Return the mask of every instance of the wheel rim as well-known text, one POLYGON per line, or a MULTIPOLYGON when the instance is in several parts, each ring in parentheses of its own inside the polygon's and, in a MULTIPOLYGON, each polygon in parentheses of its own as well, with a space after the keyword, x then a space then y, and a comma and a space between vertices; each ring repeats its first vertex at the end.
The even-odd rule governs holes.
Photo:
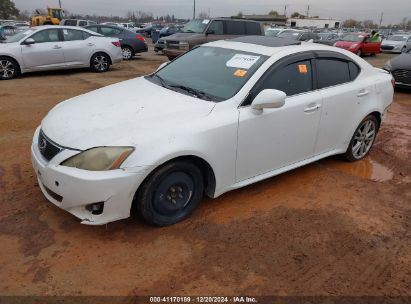
POLYGON ((15 69, 14 65, 11 61, 7 60, 0 60, 0 75, 5 79, 12 78, 15 73, 15 69))
POLYGON ((352 153, 355 159, 360 159, 364 157, 369 151, 374 141, 376 134, 376 126, 374 121, 370 120, 365 120, 358 129, 354 137, 352 145, 352 153))
POLYGON ((128 48, 124 48, 122 49, 123 59, 129 60, 127 59, 130 59, 132 57, 132 53, 130 49, 128 48))
POLYGON ((94 60, 94 66, 97 70, 101 71, 105 71, 108 67, 108 61, 106 57, 102 55, 98 56, 96 56, 94 60))
POLYGON ((194 182, 191 176, 184 172, 173 172, 166 176, 159 184, 154 194, 153 199, 153 206, 156 212, 162 215, 167 216, 175 215, 182 212, 189 204, 193 196, 194 190, 194 182))

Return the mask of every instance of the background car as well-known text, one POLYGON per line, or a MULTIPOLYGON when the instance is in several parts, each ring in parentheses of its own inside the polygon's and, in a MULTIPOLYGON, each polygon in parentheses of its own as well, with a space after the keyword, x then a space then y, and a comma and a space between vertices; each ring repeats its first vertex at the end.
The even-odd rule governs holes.
POLYGON ((392 35, 385 39, 383 40, 381 44, 381 51, 385 52, 400 53, 405 51, 409 49, 411 49, 411 35, 392 35))
POLYGON ((265 36, 273 37, 277 37, 282 31, 287 30, 283 28, 269 28, 265 30, 265 36))
POLYGON ((158 39, 154 46, 154 50, 157 54, 157 52, 162 52, 165 48, 166 47, 165 40, 161 38, 159 39, 158 39))
POLYGON ((160 38, 169 36, 174 34, 177 33, 181 32, 183 26, 177 26, 171 25, 173 26, 168 26, 161 29, 159 33, 159 36, 160 38))
POLYGON ((103 35, 107 37, 117 37, 120 41, 124 60, 128 60, 132 59, 135 54, 148 51, 148 47, 145 38, 141 35, 135 33, 122 27, 106 25, 95 25, 84 27, 92 31, 103 35))
POLYGON ((340 36, 338 34, 329 32, 330 33, 318 33, 319 39, 315 39, 313 42, 327 45, 332 46, 340 39, 340 36))
POLYGON ((411 49, 410 49, 400 55, 395 57, 389 61, 385 64, 384 69, 390 72, 393 76, 395 80, 395 85, 401 87, 406 87, 411 88, 411 49))
POLYGON ((288 29, 283 31, 276 36, 279 38, 283 38, 295 40, 300 41, 312 41, 319 40, 320 37, 317 34, 307 30, 302 30, 288 29))
POLYGON ((97 23, 94 21, 88 20, 70 19, 63 19, 60 23, 60 25, 67 26, 75 26, 84 27, 89 25, 93 25, 97 23))
POLYGON ((52 26, 41 26, 32 28, 23 32, 18 33, 7 39, 0 49, 0 80, 5 80, 14 78, 19 74, 36 71, 66 69, 88 67, 94 72, 105 72, 109 70, 110 65, 121 62, 122 58, 120 43, 117 38, 108 38, 85 29, 76 27, 52 26))
POLYGON ((10 25, 2 25, 4 26, 0 26, 0 40, 3 41, 19 32, 19 30, 17 27, 10 25))
POLYGON ((351 33, 346 35, 334 44, 334 46, 345 49, 358 55, 359 56, 366 54, 373 56, 380 53, 381 46, 381 42, 371 42, 369 39, 370 35, 366 33, 351 33))
POLYGON ((149 24, 142 28, 136 29, 136 33, 138 33, 145 36, 146 37, 151 37, 152 30, 153 31, 159 31, 164 27, 160 24, 149 24))

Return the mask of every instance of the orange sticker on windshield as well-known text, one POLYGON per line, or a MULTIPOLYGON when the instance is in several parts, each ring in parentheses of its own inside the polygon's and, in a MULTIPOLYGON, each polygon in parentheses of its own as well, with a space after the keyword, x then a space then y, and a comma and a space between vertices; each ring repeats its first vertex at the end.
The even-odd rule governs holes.
POLYGON ((299 72, 303 74, 307 74, 308 72, 307 65, 303 64, 299 64, 301 65, 298 65, 299 72))
POLYGON ((237 69, 234 73, 233 75, 238 77, 242 77, 246 76, 247 72, 246 70, 241 69, 237 69))

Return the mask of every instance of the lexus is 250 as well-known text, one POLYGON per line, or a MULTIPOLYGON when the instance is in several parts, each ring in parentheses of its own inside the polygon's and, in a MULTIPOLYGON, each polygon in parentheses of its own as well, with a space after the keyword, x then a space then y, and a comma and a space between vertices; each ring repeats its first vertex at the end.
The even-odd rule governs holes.
POLYGON ((174 224, 189 216, 199 204, 204 194, 214 198, 224 193, 262 180, 335 154, 343 154, 350 162, 364 159, 370 150, 393 98, 392 76, 386 71, 374 68, 361 58, 348 51, 327 46, 278 38, 249 36, 234 39, 209 43, 190 51, 168 64, 164 64, 153 74, 118 83, 62 102, 50 111, 34 134, 31 151, 33 164, 41 190, 49 201, 79 218, 83 224, 98 225, 129 217, 133 212, 140 213, 147 222, 161 226, 174 224))

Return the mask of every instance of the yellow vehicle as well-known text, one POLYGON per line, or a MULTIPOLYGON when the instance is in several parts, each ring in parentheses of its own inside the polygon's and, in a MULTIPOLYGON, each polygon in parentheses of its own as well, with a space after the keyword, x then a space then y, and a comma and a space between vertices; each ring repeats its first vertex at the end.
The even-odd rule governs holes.
POLYGON ((59 25, 61 20, 64 18, 64 12, 65 11, 60 8, 47 8, 47 16, 42 15, 39 11, 36 11, 38 15, 32 16, 31 20, 31 24, 32 26, 51 25, 59 25))

